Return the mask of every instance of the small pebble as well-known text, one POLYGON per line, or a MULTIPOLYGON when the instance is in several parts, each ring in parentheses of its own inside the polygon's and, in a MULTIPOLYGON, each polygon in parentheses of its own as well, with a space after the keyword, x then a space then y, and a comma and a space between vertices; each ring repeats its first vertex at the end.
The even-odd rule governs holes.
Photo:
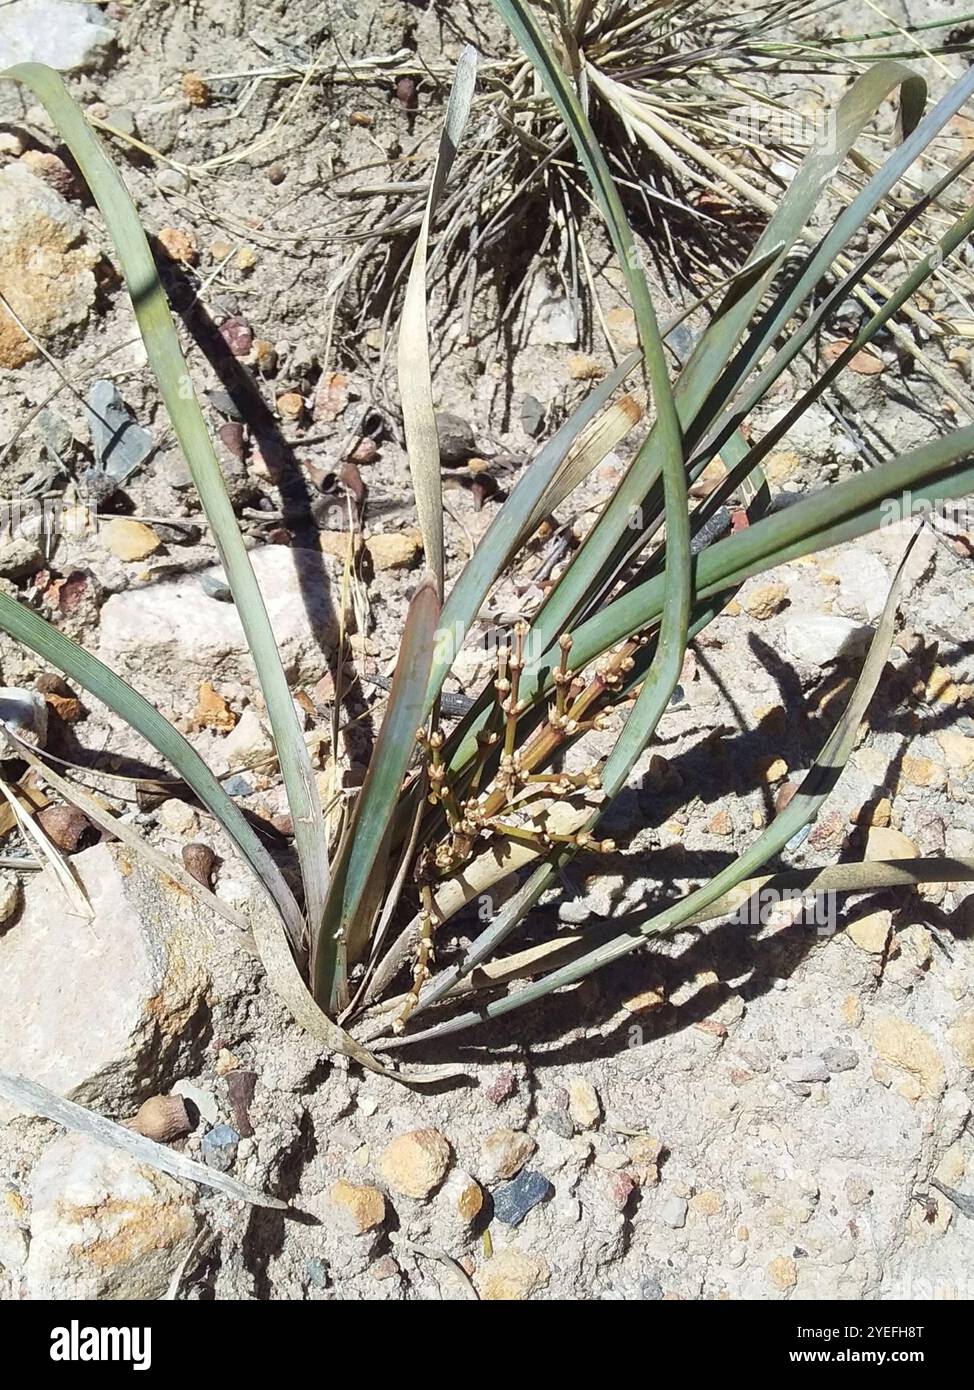
POLYGON ((90 822, 79 808, 66 804, 56 804, 45 807, 37 813, 37 820, 44 832, 59 851, 70 854, 77 850, 85 833, 90 827, 90 822))
POLYGON ((201 1148, 201 1155, 204 1163, 222 1172, 227 1172, 232 1168, 236 1158, 239 1136, 235 1130, 224 1124, 218 1124, 203 1137, 201 1148))
POLYGON ((411 1131, 397 1136, 387 1144, 379 1159, 379 1170, 385 1180, 394 1191, 418 1200, 426 1199, 443 1182, 451 1163, 451 1149, 443 1135, 435 1129, 428 1128, 411 1131))
POLYGON ((188 176, 175 168, 164 168, 157 174, 155 179, 156 187, 163 193, 185 194, 191 186, 188 176))
POLYGON ((257 1078, 255 1071, 237 1070, 227 1073, 226 1080, 229 1101, 237 1129, 242 1138, 250 1138, 254 1133, 250 1115, 250 1106, 253 1100, 257 1078))
POLYGON ((791 1059, 785 1063, 783 1070, 788 1080, 797 1083, 811 1083, 828 1081, 830 1073, 828 1067, 821 1056, 804 1056, 791 1059))
POLYGON ((660 1217, 664 1224, 674 1229, 682 1229, 686 1223, 688 1208, 688 1203, 685 1198, 673 1195, 666 1198, 660 1207, 660 1217))
POLYGON ((181 837, 191 835, 195 832, 198 826, 197 814, 193 807, 177 798, 172 798, 162 803, 159 809, 159 819, 162 826, 168 833, 181 837))
POLYGON ((204 573, 199 578, 200 587, 207 596, 221 602, 232 602, 232 592, 226 579, 222 574, 204 573))
POLYGON ((488 1135, 482 1143, 479 1173, 486 1182, 513 1178, 537 1149, 536 1141, 525 1132, 511 1129, 499 1129, 488 1135))
POLYGON ((490 1082, 483 1087, 486 1098, 494 1105, 499 1105, 513 1094, 517 1087, 516 1075, 511 1068, 503 1068, 490 1082))
POLYGON ((329 1271, 326 1262, 317 1258, 313 1258, 306 1261, 305 1266, 305 1272, 309 1283, 315 1287, 324 1289, 328 1287, 329 1281, 329 1271))
POLYGON ((476 455, 477 449, 472 429, 468 422, 460 416, 451 412, 439 412, 436 416, 436 425, 441 461, 444 465, 453 466, 464 463, 470 458, 476 455))
POLYGON ((163 227, 158 234, 157 240, 172 261, 188 266, 194 266, 199 258, 198 246, 194 234, 184 229, 169 227, 163 227))
POLYGON ((210 102, 210 86, 198 71, 188 71, 182 75, 181 86, 183 94, 190 104, 197 107, 204 107, 210 102))
POLYGON ((595 1087, 586 1077, 574 1077, 569 1080, 569 1115, 579 1129, 591 1129, 597 1126, 601 1118, 602 1110, 600 1099, 595 1087))
POLYGON ((568 1111, 559 1109, 546 1111, 541 1117, 541 1121, 548 1130, 562 1138, 569 1139, 574 1136, 574 1123, 568 1111))
POLYGON ((493 1209, 495 1218, 511 1226, 518 1226, 533 1208, 546 1199, 553 1191, 552 1185, 545 1175, 536 1171, 526 1170, 514 1179, 496 1189, 493 1195, 493 1209))
POLYGON ((250 352, 253 345, 253 334, 251 329, 245 321, 238 317, 231 317, 222 324, 219 331, 221 336, 233 355, 239 358, 246 357, 250 352))
POLYGON ((854 1069, 859 1064, 859 1056, 852 1048, 836 1045, 830 1047, 823 1052, 822 1059, 830 1073, 842 1072, 854 1069))
POLYGON ((184 846, 182 850, 182 858, 184 865, 191 875, 205 888, 211 888, 213 873, 216 861, 216 857, 211 847, 200 842, 194 842, 184 846))
POLYGON ((138 561, 146 558, 157 550, 161 543, 159 536, 152 528, 140 522, 125 518, 112 518, 101 529, 102 539, 111 553, 121 560, 128 562, 138 561))

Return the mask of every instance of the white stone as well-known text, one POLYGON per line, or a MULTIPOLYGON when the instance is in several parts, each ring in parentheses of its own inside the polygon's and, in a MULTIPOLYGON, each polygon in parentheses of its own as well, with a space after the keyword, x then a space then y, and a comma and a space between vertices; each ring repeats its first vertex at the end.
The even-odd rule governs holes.
POLYGON ((785 640, 790 655, 796 660, 812 666, 826 666, 844 657, 860 654, 871 640, 873 629, 847 618, 829 614, 806 613, 789 620, 785 626, 785 640))
MULTIPOLYGON (((182 681, 253 679, 253 665, 235 605, 207 597, 196 578, 189 577, 113 594, 102 607, 99 656, 115 669, 127 669, 144 679, 147 670, 169 670, 173 684, 182 681)), ((250 553, 284 665, 293 678, 318 678, 323 668, 322 650, 335 640, 336 630, 320 553, 269 545, 250 553)))
MULTIPOLYGON (((34 747, 45 747, 48 724, 48 707, 42 695, 37 692, 15 687, 0 687, 0 722, 14 735, 34 747)), ((11 756, 11 750, 5 745, 0 752, 0 756, 11 756)))
POLYGON ((216 1098, 211 1091, 207 1090, 184 1078, 179 1080, 172 1088, 172 1094, 180 1096, 195 1105, 204 1121, 212 1128, 220 1122, 222 1117, 216 1098))
POLYGON ((170 798, 159 807, 160 824, 170 834, 181 837, 194 835, 198 827, 198 817, 193 807, 178 798, 170 798))
POLYGON ((829 1069, 823 1059, 817 1056, 804 1056, 788 1060, 784 1066, 784 1073, 790 1081, 799 1083, 828 1082, 830 1075, 829 1069))
POLYGON ((63 72, 95 67, 105 60, 116 33, 95 5, 59 0, 15 0, 0 10, 0 69, 21 62, 42 62, 63 72))
POLYGON ((534 345, 574 345, 578 339, 578 317, 573 307, 557 284, 549 284, 545 275, 538 275, 530 287, 525 313, 529 340, 534 345))
POLYGON ((674 1229, 682 1229, 686 1223, 688 1208, 688 1203, 686 1199, 672 1194, 664 1200, 660 1208, 660 1219, 668 1226, 674 1229))
MULTIPOLYGON (((95 914, 91 921, 74 914, 63 889, 49 868, 28 882, 21 918, 0 937, 0 1070, 23 1075, 62 1095, 116 1118, 129 1116, 144 1097, 168 1085, 168 1071, 182 1057, 188 1066, 195 1060, 194 1041, 209 982, 210 922, 198 903, 120 846, 99 844, 73 857, 71 866, 83 885, 95 914)), ((0 1104, 0 1124, 17 1112, 15 1107, 0 1104)))
POLYGON ((190 1187, 139 1162, 126 1153, 75 1134, 60 1137, 46 1149, 31 1175, 31 1238, 26 1267, 27 1290, 31 1299, 157 1300, 163 1298, 195 1239, 198 1223, 190 1187))
POLYGON ((0 874, 0 929, 16 914, 21 898, 21 886, 19 880, 12 874, 5 872, 0 874))
POLYGON ((254 708, 247 708, 233 729, 228 733, 219 746, 219 756, 229 769, 239 768, 247 764, 258 754, 270 752, 272 748, 269 736, 254 708))
POLYGON ((890 587, 890 577, 885 567, 877 556, 862 547, 853 546, 835 551, 823 560, 823 571, 839 580, 833 605, 841 614, 875 623, 882 613, 890 587))

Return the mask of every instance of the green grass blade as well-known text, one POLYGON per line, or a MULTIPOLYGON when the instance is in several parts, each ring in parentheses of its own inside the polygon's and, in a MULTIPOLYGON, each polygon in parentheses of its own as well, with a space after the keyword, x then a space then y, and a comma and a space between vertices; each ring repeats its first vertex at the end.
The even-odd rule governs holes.
MULTIPOLYGON (((697 559, 696 591, 698 598, 707 598, 775 566, 862 535, 900 517, 905 502, 931 504, 967 495, 974 490, 974 426, 966 426, 864 473, 825 488, 706 548, 697 559)), ((659 620, 665 580, 657 575, 616 600, 576 630, 574 651, 584 660, 591 660, 608 646, 659 620)), ((522 687, 529 696, 536 672, 550 667, 557 657, 554 648, 522 674, 522 687)))
MULTIPOLYGON (((661 632, 649 674, 606 772, 605 787, 610 798, 617 792, 652 733, 678 681, 686 646, 691 604, 689 524, 681 432, 655 312, 621 200, 587 118, 571 86, 562 73, 528 6, 517 0, 494 0, 495 5, 534 65, 568 127, 580 159, 589 176, 627 282, 657 416, 656 431, 661 451, 666 525, 670 542, 666 562, 666 588, 661 632)), ((509 931, 549 883, 556 869, 550 863, 539 868, 504 910, 493 930, 509 931)), ((571 856, 566 852, 557 857, 559 866, 571 856)), ((425 1007, 429 994, 423 993, 421 1003, 425 1007)), ((433 988, 444 988, 438 980, 433 988)))
POLYGON ((389 842, 405 776, 416 747, 416 732, 420 728, 440 610, 434 577, 428 574, 418 587, 410 605, 390 696, 365 780, 335 871, 319 945, 312 962, 315 998, 328 1011, 345 1005, 345 961, 354 962, 364 951, 378 892, 384 885, 389 842))
POLYGON ((193 747, 147 700, 87 651, 8 595, 0 592, 0 628, 61 671, 125 720, 167 760, 226 830, 267 891, 280 912, 295 950, 300 948, 304 927, 303 917, 281 873, 243 815, 193 747))
MULTIPOLYGON (((695 561, 695 593, 698 600, 709 599, 768 569, 865 534, 898 517, 905 501, 912 498, 914 509, 974 493, 974 426, 968 426, 857 476, 828 487, 705 548, 695 561)), ((657 574, 616 599, 573 631, 572 661, 582 666, 635 632, 653 628, 660 620, 665 594, 665 578, 657 574)), ((520 685, 521 698, 535 701, 548 686, 561 652, 555 643, 524 668, 520 685)), ((479 719, 472 719, 453 753, 451 767, 460 768, 475 753, 479 719)))
POLYGON ((496 580, 526 538, 525 533, 546 494, 555 482, 568 454, 639 361, 641 356, 634 352, 622 362, 594 389, 542 449, 518 480, 509 497, 494 518, 448 595, 442 611, 441 628, 449 640, 438 645, 433 664, 425 709, 428 714, 465 637, 496 580))
POLYGON ((307 915, 313 938, 322 916, 328 877, 327 849, 323 816, 308 750, 299 724, 262 597, 226 489, 145 234, 124 183, 56 72, 40 64, 21 64, 3 74, 27 85, 44 105, 78 165, 108 227, 158 386, 216 542, 257 670, 286 787, 305 890, 307 915))
MULTIPOLYGON (((726 476, 700 509, 701 521, 706 520, 733 492, 743 475, 767 457, 811 405, 823 395, 860 350, 868 345, 885 325, 947 259, 974 234, 974 207, 958 219, 930 253, 922 258, 885 304, 865 323, 838 356, 825 369, 822 374, 746 454, 736 465, 729 468, 726 476)), ((697 463, 701 469, 712 451, 725 455, 727 436, 739 437, 738 418, 747 411, 735 409, 733 416, 697 463)))
POLYGON ((448 179, 469 114, 476 81, 477 53, 468 45, 458 61, 424 213, 415 247, 402 310, 398 348, 398 379, 407 452, 427 562, 436 579, 439 598, 442 603, 444 578, 443 508, 439 450, 434 409, 430 361, 426 279, 430 228, 436 205, 448 179))
MULTIPOLYGON (((651 295, 620 196, 586 114, 535 19, 530 6, 519 0, 492 0, 535 67, 567 127, 602 212, 627 284, 657 414, 656 431, 661 459, 667 533, 666 582, 661 631, 653 662, 639 697, 605 771, 605 787, 610 798, 617 791, 651 735, 677 683, 685 651, 690 612, 690 543, 682 433, 651 295)), ((748 300, 737 284, 728 293, 748 300)))
MULTIPOLYGON (((922 109, 926 86, 921 79, 897 63, 878 65, 858 79, 836 108, 833 130, 822 136, 803 161, 737 280, 728 289, 713 320, 697 344, 675 387, 676 407, 690 442, 702 439, 723 399, 715 394, 714 381, 721 376, 785 257, 802 235, 826 185, 881 104, 898 87, 907 112, 903 124, 907 129, 922 109)), ((535 621, 534 638, 545 648, 609 591, 616 577, 648 538, 631 528, 634 515, 653 523, 660 511, 661 442, 655 429, 648 436, 635 462, 535 621)), ((873 195, 877 202, 901 176, 900 164, 913 162, 917 142, 911 138, 910 151, 874 177, 873 195)), ((861 194, 855 204, 859 218, 866 217, 868 201, 861 194)), ((724 377, 724 394, 733 384, 724 377)))

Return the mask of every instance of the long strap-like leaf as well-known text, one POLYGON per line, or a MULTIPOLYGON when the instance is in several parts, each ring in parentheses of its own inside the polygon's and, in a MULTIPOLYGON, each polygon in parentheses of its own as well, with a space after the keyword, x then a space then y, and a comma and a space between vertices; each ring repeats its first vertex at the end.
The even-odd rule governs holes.
MULTIPOLYGON (((109 229, 153 371, 219 550, 257 670, 275 740, 290 807, 305 890, 308 921, 313 939, 322 916, 328 877, 327 851, 322 811, 310 759, 261 594, 227 492, 144 230, 124 183, 56 72, 33 62, 8 69, 4 75, 28 85, 45 106, 83 174, 109 229)), ((288 925, 294 940, 294 921, 288 925)))
POLYGON ((293 943, 300 944, 304 926, 302 915, 282 874, 235 803, 229 797, 201 757, 185 738, 143 697, 102 662, 10 596, 0 592, 0 627, 69 677, 126 721, 170 763, 227 831, 272 898, 284 920, 293 943))
POLYGON ((355 811, 338 856, 324 918, 324 927, 313 961, 314 994, 320 1005, 332 1011, 345 1005, 345 962, 354 963, 365 950, 374 907, 381 901, 390 837, 405 776, 416 747, 416 734, 420 726, 440 611, 434 577, 428 573, 412 598, 398 656, 398 664, 384 718, 355 811))
POLYGON ((398 350, 398 378, 406 446, 427 563, 436 579, 438 598, 442 604, 444 577, 443 507, 439 448, 434 409, 430 361, 426 279, 430 227, 435 208, 450 173, 471 106, 476 79, 477 53, 468 45, 458 61, 426 205, 415 247, 401 315, 398 350))

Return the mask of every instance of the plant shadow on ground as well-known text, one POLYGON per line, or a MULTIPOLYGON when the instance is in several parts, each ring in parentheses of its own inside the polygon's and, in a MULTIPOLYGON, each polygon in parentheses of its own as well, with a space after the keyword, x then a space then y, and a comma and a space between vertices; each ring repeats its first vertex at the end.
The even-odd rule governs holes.
MULTIPOLYGON (((319 538, 321 529, 314 512, 323 498, 302 468, 295 446, 286 439, 276 418, 247 367, 234 356, 212 316, 198 299, 196 287, 185 271, 156 247, 157 262, 171 304, 219 381, 267 466, 271 481, 281 499, 283 526, 290 535, 295 575, 311 634, 335 685, 339 689, 340 654, 337 641, 339 625, 319 538)), ((356 684, 346 682, 343 697, 348 719, 356 719, 360 736, 369 730, 367 711, 356 684)))
MULTIPOLYGON (((399 1052, 404 1061, 433 1065, 468 1061, 472 1065, 518 1060, 528 1053, 535 1071, 616 1056, 636 1046, 643 1047, 695 1026, 723 1038, 726 1026, 711 1017, 732 994, 748 1002, 773 990, 778 981, 787 980, 816 948, 824 949, 831 937, 819 937, 814 925, 799 922, 766 938, 757 938, 759 928, 727 921, 709 929, 693 927, 669 939, 677 954, 653 951, 652 944, 607 968, 565 993, 554 995, 508 1018, 482 1020, 475 1034, 461 1033, 399 1052), (705 985, 679 1005, 666 1002, 646 1013, 622 1012, 621 1001, 649 991, 662 991, 667 998, 686 987, 703 971, 716 973, 719 983, 705 985)), ((949 915, 912 895, 908 907, 901 894, 887 891, 862 896, 855 906, 838 915, 836 925, 839 934, 860 916, 884 908, 903 912, 955 940, 970 939, 974 930, 963 903, 949 915)), ((477 1008, 468 995, 459 1001, 463 1013, 477 1008)), ((612 920, 621 935, 625 930, 626 916, 612 920)))
MULTIPOLYGON (((760 927, 725 920, 662 937, 591 976, 567 992, 548 997, 513 1017, 482 1021, 475 1034, 463 1033, 404 1049, 403 1057, 430 1063, 512 1058, 530 1048, 534 1066, 545 1067, 615 1055, 631 1046, 634 1026, 646 1043, 697 1025, 714 1032, 711 1016, 732 991, 746 1000, 768 992, 778 979, 786 979, 822 940, 813 924, 800 922, 759 939, 760 927), (705 970, 716 972, 720 981, 740 980, 732 989, 724 983, 700 990, 679 1007, 666 1003, 645 1017, 628 1013, 617 1021, 623 999, 661 987, 667 1000, 705 970), (587 1036, 572 1038, 582 1028, 587 1036)), ((759 756, 769 753, 769 731, 758 727, 721 740, 724 756, 715 760, 711 736, 672 759, 669 766, 681 784, 665 794, 644 786, 626 789, 612 808, 612 827, 657 825, 686 804, 688 791, 711 804, 756 789, 753 767, 759 756)), ((679 845, 632 855, 581 856, 574 868, 579 874, 619 874, 652 878, 657 907, 685 895, 685 883, 703 883, 734 861, 733 851, 701 851, 691 856, 679 845)), ((872 731, 898 731, 901 721, 913 737, 952 727, 958 716, 955 708, 930 709, 922 721, 905 703, 946 655, 934 646, 912 655, 898 670, 889 666, 868 718, 872 731)), ((949 955, 949 939, 970 937, 974 924, 963 902, 949 914, 910 891, 886 889, 853 895, 838 911, 836 925, 839 932, 864 915, 884 907, 931 927, 937 947, 949 955)), ((774 735, 773 752, 787 758, 793 767, 810 765, 835 721, 831 709, 826 719, 817 714, 793 721, 774 735)), ((773 676, 793 708, 806 702, 793 670, 761 639, 753 637, 752 652, 773 676)), ((843 813, 835 830, 838 843, 824 842, 829 863, 860 862, 866 834, 843 813)), ((546 909, 509 946, 510 951, 557 937, 558 927, 546 909)), ((904 749, 897 751, 868 805, 898 788, 904 749)), ((837 697, 852 668, 841 666, 822 680, 816 689, 837 697)), ((645 912, 646 904, 610 920, 613 934, 623 935, 645 912)), ((458 998, 459 1012, 477 1011, 480 993, 458 998)), ((761 872, 783 871, 796 866, 774 856, 761 872)), ((421 1028, 450 1016, 445 1008, 416 1021, 421 1028)), ((453 920, 461 932, 475 921, 469 913, 453 920)), ((952 647, 954 658, 974 652, 969 643, 952 647)), ((593 924, 604 930, 610 919, 598 918, 593 924)))

